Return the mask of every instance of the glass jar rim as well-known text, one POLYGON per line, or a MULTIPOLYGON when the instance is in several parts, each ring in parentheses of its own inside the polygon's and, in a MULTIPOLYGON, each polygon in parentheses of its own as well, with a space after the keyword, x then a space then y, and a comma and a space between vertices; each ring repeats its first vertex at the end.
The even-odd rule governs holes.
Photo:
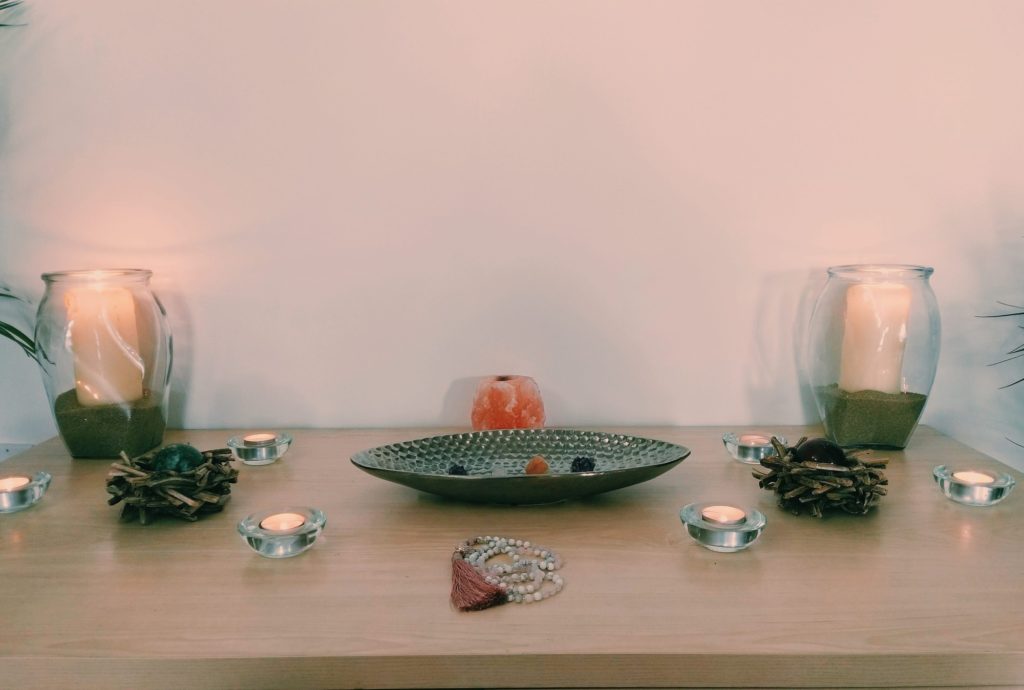
POLYGON ((75 280, 91 282, 100 282, 123 279, 128 280, 148 280, 152 275, 152 271, 148 269, 128 268, 119 268, 115 269, 95 269, 67 270, 43 273, 40 278, 47 282, 54 282, 66 280, 75 280))
POLYGON ((849 264, 847 265, 830 266, 827 270, 828 276, 838 276, 849 277, 853 274, 861 274, 866 276, 893 277, 904 276, 928 278, 934 271, 933 267, 908 264, 849 264))

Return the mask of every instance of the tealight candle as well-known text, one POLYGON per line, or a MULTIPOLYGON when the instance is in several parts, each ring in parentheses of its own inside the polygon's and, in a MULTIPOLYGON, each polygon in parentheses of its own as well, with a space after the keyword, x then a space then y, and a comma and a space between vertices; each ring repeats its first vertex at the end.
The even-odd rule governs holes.
POLYGON ((777 434, 753 433, 747 433, 737 434, 733 432, 729 432, 723 435, 723 443, 731 456, 735 459, 746 464, 759 464, 764 458, 776 455, 775 449, 771 442, 772 435, 785 445, 787 441, 785 437, 777 434))
POLYGON ((290 513, 280 513, 271 515, 263 519, 259 524, 261 528, 271 532, 281 532, 295 529, 305 524, 306 520, 301 514, 288 512, 290 513))
POLYGON ((43 471, 38 471, 33 476, 19 475, 0 477, 0 514, 17 512, 33 505, 40 500, 50 484, 51 475, 43 471))
POLYGON ((691 503, 680 510, 680 517, 690 536, 702 546, 716 552, 729 553, 743 550, 759 538, 767 521, 763 514, 752 508, 746 510, 728 505, 691 503))
POLYGON ((269 558, 286 558, 298 555, 312 547, 326 525, 326 515, 316 508, 293 506, 287 508, 251 514, 238 523, 238 531, 248 545, 259 555, 269 558))
POLYGON ((263 432, 260 433, 250 434, 243 437, 243 445, 248 446, 252 446, 265 445, 272 442, 277 438, 275 434, 263 432))
POLYGON ((0 479, 0 492, 9 492, 24 488, 29 485, 31 479, 26 476, 11 476, 0 479))
POLYGON ((724 525, 734 525, 745 521, 746 517, 746 513, 741 509, 736 507, 723 505, 715 505, 706 507, 701 510, 701 517, 708 522, 724 525))
POLYGON ((972 470, 962 470, 954 471, 943 464, 933 469, 933 475, 943 494, 952 501, 971 506, 992 506, 1004 500, 1014 488, 1016 480, 1008 474, 983 472, 972 470))
POLYGON ((957 471, 952 474, 953 478, 961 482, 968 484, 989 484, 995 482, 995 477, 986 473, 973 471, 957 471))
POLYGON ((260 431, 240 436, 235 436, 228 440, 227 444, 237 458, 247 465, 265 465, 273 463, 287 452, 292 442, 292 437, 286 433, 276 433, 264 431, 260 431))

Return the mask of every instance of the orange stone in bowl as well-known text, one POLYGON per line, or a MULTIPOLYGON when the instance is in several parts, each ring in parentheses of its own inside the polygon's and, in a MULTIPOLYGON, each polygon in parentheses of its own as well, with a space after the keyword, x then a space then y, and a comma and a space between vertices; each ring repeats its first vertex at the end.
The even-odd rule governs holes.
POLYGON ((525 467, 525 474, 532 475, 547 473, 549 466, 544 457, 540 455, 537 455, 532 458, 525 467))
POLYGON ((545 425, 545 411, 539 388, 534 380, 529 376, 504 375, 487 377, 481 381, 476 392, 471 415, 472 429, 479 430, 528 428, 539 428, 545 425))

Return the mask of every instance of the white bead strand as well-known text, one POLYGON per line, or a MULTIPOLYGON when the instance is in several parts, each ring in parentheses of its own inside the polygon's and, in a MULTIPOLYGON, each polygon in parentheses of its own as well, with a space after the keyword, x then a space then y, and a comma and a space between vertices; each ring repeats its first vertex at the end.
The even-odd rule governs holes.
POLYGON ((561 557, 553 550, 523 540, 497 536, 478 536, 463 543, 460 548, 466 561, 489 583, 498 586, 506 593, 507 601, 517 603, 529 603, 538 602, 555 595, 564 588, 564 580, 556 572, 563 564, 561 557), (487 561, 497 556, 511 560, 487 566, 487 561))

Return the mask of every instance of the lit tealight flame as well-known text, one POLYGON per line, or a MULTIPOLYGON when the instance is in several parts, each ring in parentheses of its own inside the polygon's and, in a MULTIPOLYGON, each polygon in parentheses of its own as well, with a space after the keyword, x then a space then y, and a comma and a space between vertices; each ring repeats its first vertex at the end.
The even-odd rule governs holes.
POLYGON ((952 477, 956 480, 963 483, 972 485, 981 484, 989 484, 995 482, 995 477, 986 473, 973 471, 960 471, 953 473, 952 477))
POLYGON ((725 525, 732 525, 744 522, 746 518, 746 514, 742 509, 731 506, 717 505, 705 507, 701 512, 701 517, 708 522, 725 525))
POLYGON ((281 513, 268 516, 260 522, 260 527, 268 531, 278 532, 291 530, 302 526, 305 522, 304 516, 296 513, 281 513))
POLYGON ((739 444, 745 446, 765 446, 770 445, 770 439, 764 435, 754 434, 744 434, 739 437, 739 444))
POLYGON ((21 489, 28 485, 31 481, 29 477, 21 476, 13 476, 0 479, 0 492, 9 492, 21 489))

